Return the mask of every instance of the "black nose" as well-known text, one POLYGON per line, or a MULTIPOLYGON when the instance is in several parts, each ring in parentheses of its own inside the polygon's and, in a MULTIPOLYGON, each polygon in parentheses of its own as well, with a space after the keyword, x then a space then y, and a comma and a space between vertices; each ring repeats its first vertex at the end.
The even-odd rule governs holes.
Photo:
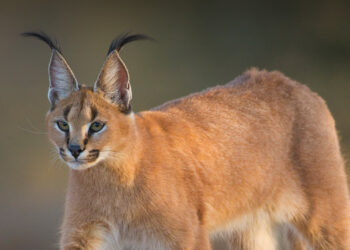
POLYGON ((83 150, 80 145, 73 144, 69 144, 68 147, 69 150, 74 158, 77 159, 80 154, 83 150))

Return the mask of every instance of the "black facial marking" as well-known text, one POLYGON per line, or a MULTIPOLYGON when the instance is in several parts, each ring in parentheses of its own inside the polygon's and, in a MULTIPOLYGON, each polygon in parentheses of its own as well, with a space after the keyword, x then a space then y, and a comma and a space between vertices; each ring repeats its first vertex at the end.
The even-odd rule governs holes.
POLYGON ((90 138, 92 134, 92 133, 91 129, 88 129, 87 139, 88 138, 90 138))
POLYGON ((87 144, 88 140, 88 138, 85 138, 83 142, 85 146, 87 144))
POLYGON ((66 133, 66 141, 67 145, 69 145, 70 137, 69 138, 69 133, 66 133))
POLYGON ((94 161, 98 158, 99 154, 99 150, 95 149, 93 150, 91 150, 89 151, 88 160, 90 162, 94 161))
POLYGON ((68 118, 68 115, 71 109, 71 105, 70 105, 66 107, 65 108, 63 112, 64 117, 67 122, 68 118))
POLYGON ((80 102, 79 116, 84 106, 85 98, 86 98, 86 94, 87 93, 83 92, 80 102))
POLYGON ((63 148, 59 148, 59 154, 63 157, 67 156, 66 155, 65 152, 63 148))
POLYGON ((97 109, 95 107, 91 107, 91 122, 97 117, 98 113, 97 109))

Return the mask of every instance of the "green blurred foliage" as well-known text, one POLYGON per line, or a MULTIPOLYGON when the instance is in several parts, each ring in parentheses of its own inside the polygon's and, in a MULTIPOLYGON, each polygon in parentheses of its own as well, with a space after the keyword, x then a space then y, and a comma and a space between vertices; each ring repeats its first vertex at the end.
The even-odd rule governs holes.
POLYGON ((59 162, 46 137, 44 119, 48 109, 47 92, 48 81, 47 68, 50 52, 45 45, 37 41, 21 38, 19 32, 41 29, 59 38, 64 53, 80 83, 93 84, 104 60, 109 43, 119 33, 126 31, 145 33, 156 38, 156 43, 140 42, 129 45, 123 50, 121 55, 129 68, 134 95, 133 106, 136 111, 150 108, 170 99, 176 98, 207 87, 228 82, 247 69, 253 66, 270 70, 279 70, 288 76, 309 86, 325 98, 336 120, 342 143, 345 159, 349 155, 350 149, 350 69, 350 1, 245 1, 131 1, 3 1, 0 10, 0 73, 1 77, 0 108, 2 127, 0 135, 1 170, 0 181, 1 214, 0 233, 0 249, 57 249, 58 230, 63 210, 67 171, 67 167, 59 162))

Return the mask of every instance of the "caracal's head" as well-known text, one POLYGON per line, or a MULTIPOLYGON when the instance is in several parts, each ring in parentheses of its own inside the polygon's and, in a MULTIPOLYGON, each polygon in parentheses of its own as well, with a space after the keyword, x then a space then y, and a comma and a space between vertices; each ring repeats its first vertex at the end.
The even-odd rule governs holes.
POLYGON ((121 59, 118 52, 123 45, 131 41, 142 39, 148 39, 148 37, 141 35, 123 35, 116 38, 111 44, 109 49, 107 58, 97 79, 93 87, 88 87, 79 85, 71 69, 67 63, 57 45, 44 33, 24 33, 25 36, 32 36, 44 41, 52 48, 52 54, 49 66, 49 78, 50 82, 49 87, 48 96, 51 106, 46 118, 47 129, 49 138, 55 146, 60 157, 71 169, 81 170, 89 168, 112 157, 117 161, 118 155, 122 155, 126 145, 131 143, 128 139, 133 127, 133 115, 130 104, 132 95, 127 68, 121 59))

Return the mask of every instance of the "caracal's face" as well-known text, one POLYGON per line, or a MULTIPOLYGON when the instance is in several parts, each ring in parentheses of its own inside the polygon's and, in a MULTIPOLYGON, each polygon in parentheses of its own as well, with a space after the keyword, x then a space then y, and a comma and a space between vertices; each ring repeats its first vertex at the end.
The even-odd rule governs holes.
POLYGON ((59 102, 48 114, 46 120, 49 138, 55 145, 60 158, 71 168, 77 170, 83 170, 95 166, 112 157, 117 157, 118 153, 121 153, 123 148, 126 143, 126 139, 129 132, 129 128, 127 120, 130 115, 126 115, 120 112, 116 106, 107 102, 101 95, 83 86, 81 89, 73 93, 67 98, 59 102))
POLYGON ((82 170, 95 166, 110 158, 118 161, 123 154, 123 149, 129 144, 128 137, 133 122, 130 103, 132 95, 127 68, 119 55, 119 51, 123 45, 132 41, 149 38, 143 35, 124 35, 113 40, 110 46, 106 60, 96 80, 93 88, 89 88, 79 85, 75 75, 60 51, 59 46, 44 33, 29 32, 24 35, 37 38, 48 44, 52 50, 49 66, 49 86, 48 97, 51 107, 46 119, 48 134, 49 138, 56 147, 60 157, 71 169, 82 170))

